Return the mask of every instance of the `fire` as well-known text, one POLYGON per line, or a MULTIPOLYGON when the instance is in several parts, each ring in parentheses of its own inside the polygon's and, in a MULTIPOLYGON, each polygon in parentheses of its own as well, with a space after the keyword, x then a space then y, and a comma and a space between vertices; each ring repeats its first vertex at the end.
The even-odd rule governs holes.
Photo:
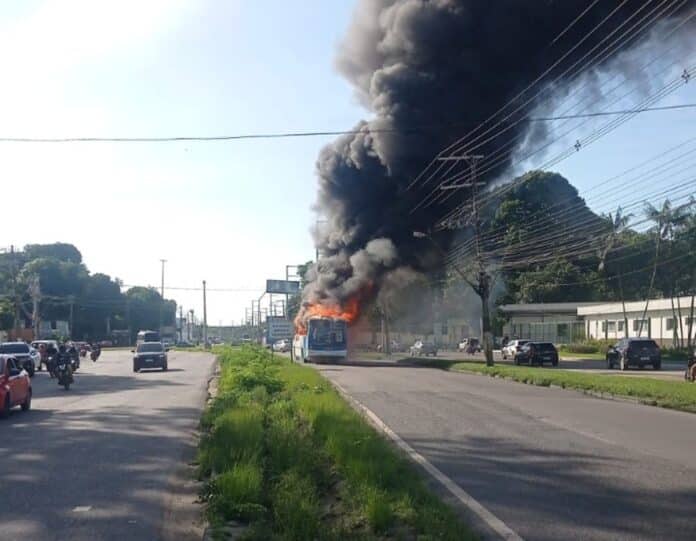
POLYGON ((297 334, 307 334, 306 320, 312 317, 330 317, 344 320, 349 324, 355 321, 359 314, 360 302, 359 295, 349 299, 341 306, 333 304, 329 305, 317 303, 311 304, 305 304, 295 320, 295 326, 297 334))

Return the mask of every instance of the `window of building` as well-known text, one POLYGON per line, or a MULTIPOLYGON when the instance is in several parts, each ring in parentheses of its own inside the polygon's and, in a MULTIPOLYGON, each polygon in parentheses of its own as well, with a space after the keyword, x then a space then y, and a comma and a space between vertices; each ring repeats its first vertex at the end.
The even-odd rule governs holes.
POLYGON ((441 334, 443 335, 447 335, 448 333, 448 328, 447 324, 442 324, 441 330, 441 334))
POLYGON ((666 321, 666 330, 674 330, 675 328, 675 318, 667 318, 666 321))
MULTIPOLYGON (((692 324, 692 318, 687 316, 687 317, 684 318, 685 321, 685 325, 688 326, 691 324, 692 324)), ((694 322, 695 324, 696 322, 696 318, 693 318, 694 322)))
POLYGON ((648 320, 646 319, 636 319, 634 320, 633 321, 633 329, 634 331, 638 331, 642 328, 643 331, 647 331, 648 327, 648 320))
POLYGON ((601 330, 603 333, 607 331, 607 321, 602 321, 601 324, 601 330))
POLYGON ((617 322, 618 330, 619 332, 623 332, 624 330, 624 321, 622 320, 617 322))
POLYGON ((609 321, 607 322, 608 332, 615 332, 616 330, 616 322, 614 321, 609 321))

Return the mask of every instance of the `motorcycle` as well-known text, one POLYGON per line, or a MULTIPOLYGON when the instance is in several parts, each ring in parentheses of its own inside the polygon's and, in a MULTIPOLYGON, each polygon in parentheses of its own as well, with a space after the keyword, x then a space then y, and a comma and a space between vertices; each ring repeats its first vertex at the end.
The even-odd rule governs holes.
POLYGON ((684 376, 686 381, 696 382, 696 353, 689 360, 685 372, 684 376))
POLYGON ((74 348, 70 349, 69 351, 71 368, 73 372, 77 371, 77 370, 80 366, 80 359, 79 352, 74 348))
POLYGON ((54 371, 56 377, 58 381, 58 385, 60 385, 64 387, 66 391, 69 390, 70 386, 74 381, 73 376, 73 372, 71 368, 71 364, 62 358, 61 360, 57 361, 54 371))
POLYGON ((93 349, 90 354, 90 357, 93 362, 96 362, 100 355, 100 350, 93 349))

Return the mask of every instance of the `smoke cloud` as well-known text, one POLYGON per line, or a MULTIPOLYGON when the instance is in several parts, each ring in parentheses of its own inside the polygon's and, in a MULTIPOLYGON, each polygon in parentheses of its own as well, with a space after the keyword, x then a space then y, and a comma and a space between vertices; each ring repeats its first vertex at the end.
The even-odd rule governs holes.
MULTIPOLYGON (((316 210, 327 221, 315 230, 315 241, 323 256, 312 272, 304 296, 306 302, 339 303, 358 293, 374 297, 387 275, 393 288, 394 269, 405 267, 421 272, 439 264, 441 259, 427 241, 414 239, 413 230, 426 230, 451 207, 461 202, 462 194, 411 214, 413 207, 434 188, 433 183, 407 190, 408 185, 438 152, 497 111, 581 40, 583 44, 557 64, 550 76, 560 74, 596 46, 601 50, 608 35, 619 36, 645 15, 656 24, 677 20, 693 9, 694 2, 650 2, 630 0, 617 9, 618 2, 600 1, 574 23, 570 25, 588 5, 587 0, 541 0, 533 2, 506 0, 360 0, 338 54, 335 66, 354 88, 357 98, 372 115, 355 126, 356 133, 340 137, 322 149, 317 160, 318 194, 316 210), (560 31, 571 25, 555 43, 560 31)), ((622 49, 606 56, 588 73, 562 77, 543 95, 524 106, 515 118, 528 114, 553 96, 562 96, 581 79, 589 83, 586 92, 599 92, 600 75, 618 68, 627 80, 635 79, 640 55, 627 54, 651 39, 650 28, 622 49)), ((482 181, 491 182, 508 170, 518 148, 549 137, 543 124, 528 132, 530 124, 523 122, 500 129, 476 153, 488 154, 500 148, 507 148, 497 166, 482 175, 482 181)), ((693 21, 683 26, 682 34, 694 31, 693 21)))

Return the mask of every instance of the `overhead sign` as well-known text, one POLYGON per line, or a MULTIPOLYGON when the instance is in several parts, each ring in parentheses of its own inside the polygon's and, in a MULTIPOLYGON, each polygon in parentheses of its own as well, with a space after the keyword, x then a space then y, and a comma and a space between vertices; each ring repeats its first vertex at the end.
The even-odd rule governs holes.
POLYGON ((300 288, 300 281, 278 280, 268 279, 266 286, 266 293, 279 294, 286 294, 290 295, 298 293, 300 288))
POLYGON ((266 343, 271 344, 282 339, 291 340, 294 334, 294 327, 291 321, 279 316, 269 316, 266 321, 267 322, 266 337, 266 343))

